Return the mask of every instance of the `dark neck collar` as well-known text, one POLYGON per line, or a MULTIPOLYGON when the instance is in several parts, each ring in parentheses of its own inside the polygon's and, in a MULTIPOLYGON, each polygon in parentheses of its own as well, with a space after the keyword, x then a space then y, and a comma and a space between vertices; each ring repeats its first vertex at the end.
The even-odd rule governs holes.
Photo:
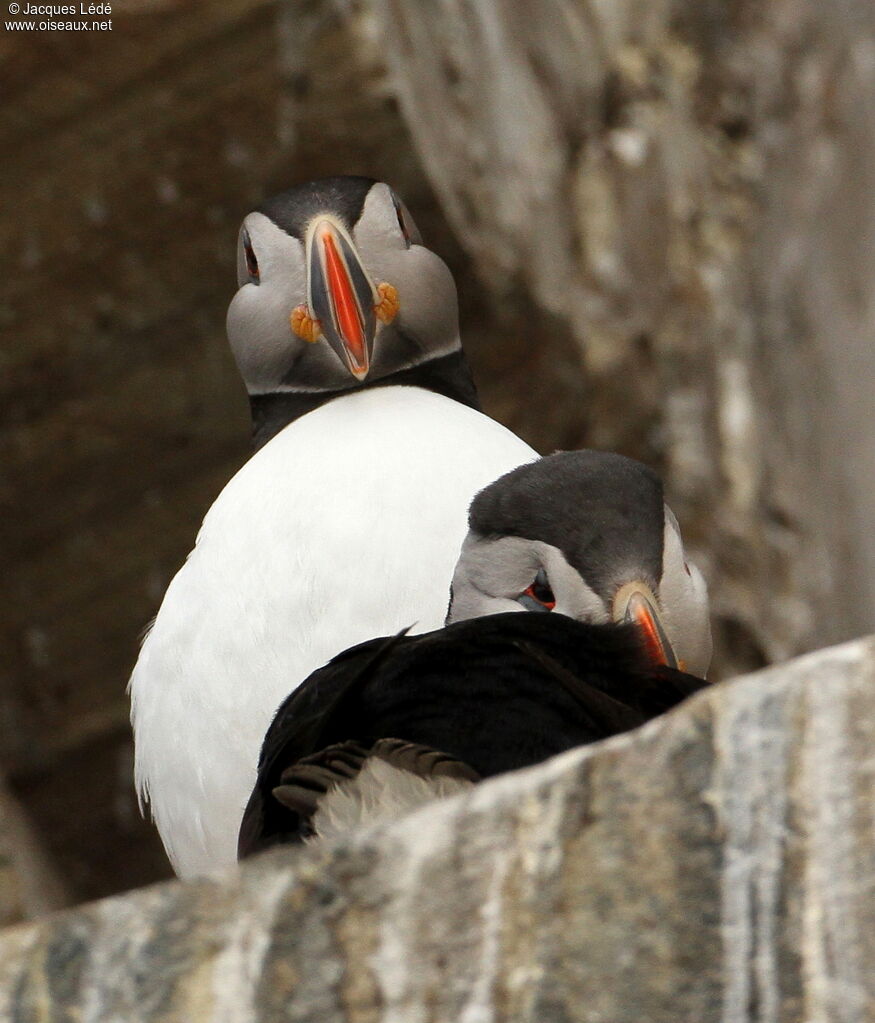
POLYGON ((260 448, 291 422, 335 398, 376 387, 402 385, 422 388, 455 400, 478 411, 481 410, 476 390, 467 361, 462 350, 458 349, 448 355, 438 357, 382 378, 334 391, 308 392, 274 392, 249 396, 253 429, 252 436, 254 449, 260 448))

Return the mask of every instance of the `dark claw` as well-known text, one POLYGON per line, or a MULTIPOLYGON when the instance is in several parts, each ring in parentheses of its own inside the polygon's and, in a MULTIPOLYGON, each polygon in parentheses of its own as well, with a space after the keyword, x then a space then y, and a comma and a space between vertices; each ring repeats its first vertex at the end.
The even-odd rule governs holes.
POLYGON ((445 753, 423 745, 411 743, 401 739, 385 738, 375 743, 371 753, 398 768, 425 777, 447 777, 474 782, 480 781, 480 775, 469 766, 445 753))
POLYGON ((271 793, 282 805, 306 818, 310 817, 315 814, 321 793, 317 793, 312 790, 293 785, 282 785, 274 788, 271 793))
POLYGON ((298 763, 286 769, 281 776, 281 783, 286 784, 300 785, 307 788, 324 793, 339 780, 334 772, 328 768, 317 764, 304 764, 298 763))

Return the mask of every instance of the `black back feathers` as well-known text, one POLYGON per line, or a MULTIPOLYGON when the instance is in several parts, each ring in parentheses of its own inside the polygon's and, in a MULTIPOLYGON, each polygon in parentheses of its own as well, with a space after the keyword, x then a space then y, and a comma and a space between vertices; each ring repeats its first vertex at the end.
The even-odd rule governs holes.
POLYGON ((508 613, 461 622, 429 634, 371 641, 349 650, 312 675, 284 702, 268 731, 262 752, 257 783, 244 815, 239 844, 240 857, 281 842, 299 841, 308 834, 308 818, 315 803, 284 805, 273 794, 290 768, 310 758, 301 780, 293 770, 295 783, 312 775, 321 785, 325 780, 319 752, 351 741, 366 751, 388 736, 443 753, 483 778, 536 763, 559 752, 630 729, 667 710, 707 683, 700 679, 665 668, 653 668, 643 651, 639 634, 633 626, 588 625, 560 615, 508 613))

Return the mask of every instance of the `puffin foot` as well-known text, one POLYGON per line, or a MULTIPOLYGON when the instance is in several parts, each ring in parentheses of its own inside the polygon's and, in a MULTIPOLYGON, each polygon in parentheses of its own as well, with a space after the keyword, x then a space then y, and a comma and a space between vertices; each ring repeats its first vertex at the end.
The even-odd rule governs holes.
POLYGON ((322 333, 320 321, 311 316, 306 306, 300 305, 294 308, 290 316, 291 329, 295 335, 310 343, 318 341, 322 333))
POLYGON ((286 807, 305 816, 315 813, 320 799, 332 788, 344 781, 356 777, 369 754, 368 749, 353 741, 346 741, 328 747, 314 754, 303 758, 284 770, 281 776, 281 784, 272 790, 274 797, 286 807))
POLYGON ((315 813, 321 800, 334 788, 356 778, 369 757, 377 757, 397 769, 425 779, 446 778, 476 783, 481 780, 480 775, 468 765, 447 754, 430 747, 395 738, 384 738, 377 741, 369 748, 355 741, 348 741, 335 744, 301 759, 282 772, 279 785, 272 790, 273 797, 288 808, 308 818, 315 813))
POLYGON ((377 286, 377 290, 380 300, 374 307, 374 311, 377 318, 382 323, 387 324, 391 323, 397 314, 400 307, 400 303, 397 290, 394 286, 386 282, 382 282, 377 286))

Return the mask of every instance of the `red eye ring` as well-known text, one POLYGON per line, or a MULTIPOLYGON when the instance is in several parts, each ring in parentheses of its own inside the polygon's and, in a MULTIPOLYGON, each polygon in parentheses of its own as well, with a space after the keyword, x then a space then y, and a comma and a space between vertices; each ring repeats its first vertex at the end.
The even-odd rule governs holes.
POLYGON ((530 610, 545 611, 551 611, 555 608, 556 600, 547 578, 546 573, 542 567, 537 573, 532 583, 521 593, 517 599, 522 605, 530 610))

